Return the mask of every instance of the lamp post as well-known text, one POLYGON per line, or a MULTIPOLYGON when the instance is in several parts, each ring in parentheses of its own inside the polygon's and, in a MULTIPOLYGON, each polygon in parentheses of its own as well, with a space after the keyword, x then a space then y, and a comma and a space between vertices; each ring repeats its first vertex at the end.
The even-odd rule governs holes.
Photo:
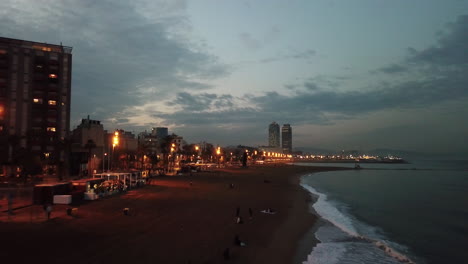
POLYGON ((174 171, 175 163, 175 153, 174 155, 175 149, 175 145, 173 142, 171 145, 171 150, 170 148, 172 162, 171 163, 171 169, 172 173, 174 171))
MULTIPOLYGON (((115 130, 113 138, 112 151, 112 155, 115 155, 115 147, 118 146, 119 142, 119 133, 120 132, 116 131, 115 130)), ((113 169, 113 164, 111 164, 111 169, 113 169)), ((111 160, 112 162, 112 159, 111 160)))
POLYGON ((199 149, 200 149, 198 145, 195 145, 195 153, 196 151, 195 163, 198 159, 199 155, 199 149))
POLYGON ((216 152, 218 159, 218 168, 220 168, 220 155, 221 151, 219 146, 218 145, 216 152))
POLYGON ((107 155, 107 153, 104 153, 102 160, 102 170, 103 174, 105 170, 105 162, 107 155))

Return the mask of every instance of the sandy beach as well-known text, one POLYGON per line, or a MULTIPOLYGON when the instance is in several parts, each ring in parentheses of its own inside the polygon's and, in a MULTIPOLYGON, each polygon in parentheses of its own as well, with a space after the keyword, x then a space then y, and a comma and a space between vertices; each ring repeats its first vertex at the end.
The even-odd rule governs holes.
POLYGON ((278 165, 223 169, 211 172, 204 172, 181 176, 170 176, 154 178, 150 185, 124 193, 77 205, 77 216, 66 215, 66 205, 55 205, 52 214, 52 219, 47 221, 41 206, 34 206, 18 210, 8 221, 3 215, 0 224, 0 229, 2 240, 0 258, 9 262, 22 263, 214 263, 292 263, 297 253, 298 242, 313 225, 317 217, 309 211, 310 195, 299 186, 299 177, 306 173, 340 169, 327 167, 307 167, 278 165), (236 216, 238 208, 243 223, 237 225, 236 216), (246 246, 235 245, 234 240, 236 235, 246 246), (267 208, 275 209, 275 214, 260 213, 267 208), (129 215, 123 215, 123 208, 129 208, 129 215), (224 253, 229 248, 229 259, 225 259, 224 253), (250 219, 249 207, 253 214, 250 219))

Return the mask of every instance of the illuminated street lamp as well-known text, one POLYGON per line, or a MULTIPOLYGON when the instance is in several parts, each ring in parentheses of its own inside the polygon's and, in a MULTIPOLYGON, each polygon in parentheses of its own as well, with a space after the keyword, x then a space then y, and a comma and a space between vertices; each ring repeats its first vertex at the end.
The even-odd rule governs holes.
MULTIPOLYGON (((114 132, 113 140, 112 143, 113 141, 112 148, 113 146, 112 150, 112 154, 115 155, 115 147, 119 145, 119 132, 117 131, 114 132)), ((112 165, 111 168, 112 170, 112 165)))
POLYGON ((105 170, 105 162, 107 155, 107 153, 104 153, 102 160, 102 172, 106 171, 105 170))
POLYGON ((220 157, 221 151, 219 146, 218 145, 216 152, 216 153, 218 157, 218 169, 220 166, 220 157))
POLYGON ((171 171, 174 171, 175 165, 175 155, 174 153, 176 149, 174 148, 176 147, 175 143, 172 143, 171 146, 170 150, 172 157, 171 171))

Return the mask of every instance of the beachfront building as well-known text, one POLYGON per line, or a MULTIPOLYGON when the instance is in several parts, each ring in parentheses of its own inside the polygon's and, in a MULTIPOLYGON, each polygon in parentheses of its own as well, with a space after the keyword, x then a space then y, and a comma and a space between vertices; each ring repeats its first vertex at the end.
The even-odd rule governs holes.
POLYGON ((268 146, 272 148, 276 148, 280 147, 280 126, 276 122, 272 122, 269 126, 268 141, 268 146))
POLYGON ((107 132, 105 131, 101 121, 93 120, 88 116, 87 118, 83 119, 79 125, 72 131, 71 139, 72 143, 71 161, 70 170, 72 175, 76 175, 84 172, 87 174, 100 170, 104 170, 104 166, 102 163, 108 154, 108 150, 106 147, 105 137, 107 132))
POLYGON ((284 124, 282 128, 282 145, 283 153, 286 154, 291 154, 292 152, 292 129, 290 125, 291 124, 284 124))
POLYGON ((139 133, 138 138, 138 147, 142 152, 147 153, 154 153, 154 154, 158 153, 159 148, 160 144, 160 140, 156 135, 156 134, 153 128, 153 132, 149 133, 147 131, 139 133))
MULTIPOLYGON (((66 157, 63 144, 69 133, 70 123, 70 107, 72 60, 72 48, 66 46, 42 43, 24 40, 6 38, 0 37, 0 163, 12 165, 5 169, 4 174, 13 172, 6 172, 28 157, 40 157, 50 172, 54 173, 58 166, 62 168, 66 157)), ((35 175, 35 171, 24 172, 35 175)))
POLYGON ((157 136, 159 139, 163 139, 167 137, 168 135, 168 128, 166 127, 157 127, 152 129, 152 134, 157 136))
POLYGON ((107 133, 107 143, 109 147, 110 153, 110 164, 111 169, 120 169, 126 170, 135 167, 135 163, 137 162, 138 140, 132 132, 121 130, 123 129, 119 129, 111 133, 107 133))

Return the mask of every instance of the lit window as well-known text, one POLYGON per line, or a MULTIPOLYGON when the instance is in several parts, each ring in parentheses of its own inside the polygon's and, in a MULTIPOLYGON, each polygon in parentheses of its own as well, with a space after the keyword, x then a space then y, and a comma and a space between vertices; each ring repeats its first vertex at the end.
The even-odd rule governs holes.
POLYGON ((47 127, 47 131, 50 132, 56 132, 56 128, 54 127, 47 127))
POLYGON ((54 100, 49 100, 48 103, 50 105, 55 105, 58 103, 54 100))
POLYGON ((37 104, 42 104, 43 100, 39 98, 33 98, 33 102, 37 104))
POLYGON ((55 79, 59 77, 55 74, 49 74, 49 78, 55 79))
POLYGON ((0 49, 0 54, 5 54, 8 52, 6 50, 2 49, 0 49))
POLYGON ((0 131, 3 131, 3 126, 0 125, 0 131))
POLYGON ((36 65, 36 68, 38 68, 42 69, 43 67, 43 65, 36 65))

